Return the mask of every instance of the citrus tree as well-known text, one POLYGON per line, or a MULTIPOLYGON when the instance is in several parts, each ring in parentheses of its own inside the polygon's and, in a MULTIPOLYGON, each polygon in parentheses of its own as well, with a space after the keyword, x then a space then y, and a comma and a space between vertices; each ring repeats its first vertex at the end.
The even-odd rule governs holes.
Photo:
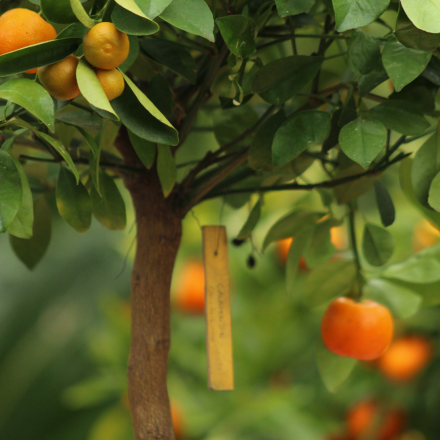
MULTIPOLYGON (((311 270, 304 284, 305 303, 312 308, 344 295, 329 307, 322 329, 326 346, 341 356, 341 372, 352 369, 352 359, 372 359, 382 354, 392 338, 392 321, 388 309, 397 317, 408 317, 421 305, 439 304, 440 255, 435 247, 394 265, 387 264, 393 254, 394 238, 386 228, 392 224, 396 213, 383 176, 385 171, 400 162, 400 184, 407 197, 433 225, 440 227, 439 131, 437 125, 436 97, 440 83, 440 67, 437 48, 440 42, 440 12, 430 0, 354 0, 32 0, 1 3, 0 26, 0 84, 2 145, 0 152, 0 230, 10 234, 12 249, 32 269, 44 255, 50 239, 50 213, 44 195, 54 191, 60 216, 77 232, 86 232, 93 216, 105 227, 114 231, 126 228, 126 208, 116 182, 121 178, 131 195, 136 214, 137 252, 132 278, 132 317, 131 350, 128 365, 129 396, 136 439, 174 439, 166 385, 170 319, 170 283, 181 236, 181 221, 195 205, 217 197, 238 208, 249 202, 250 213, 235 242, 249 240, 264 208, 264 194, 279 191, 315 190, 322 199, 321 209, 295 209, 273 225, 263 243, 263 250, 276 241, 294 236, 286 262, 287 291, 295 293, 301 257, 311 270), (352 253, 340 258, 330 240, 330 230, 348 219, 352 253), (373 191, 382 225, 370 222, 358 208, 358 197, 373 191), (213 132, 219 147, 211 151, 191 140, 192 131, 213 132), (413 142, 430 135, 411 160, 413 142), (363 238, 356 238, 356 221, 363 220, 363 238), (360 328, 364 328, 359 340, 345 340, 360 328), (364 296, 383 304, 360 301, 364 296), (373 324, 365 331, 362 320, 373 324), (373 350, 368 344, 379 341, 373 350)), ((329 354, 323 351, 321 366, 325 370, 329 354)))

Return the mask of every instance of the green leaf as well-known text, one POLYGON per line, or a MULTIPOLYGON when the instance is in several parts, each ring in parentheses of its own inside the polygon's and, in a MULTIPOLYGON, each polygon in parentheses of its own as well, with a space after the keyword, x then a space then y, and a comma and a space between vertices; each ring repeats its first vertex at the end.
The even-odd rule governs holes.
POLYGON ((101 130, 103 125, 103 121, 101 117, 95 113, 91 113, 88 111, 63 111, 57 113, 55 117, 56 121, 60 121, 73 126, 78 126, 84 129, 89 130, 101 130))
POLYGON ((286 289, 289 295, 295 295, 298 289, 297 278, 301 259, 309 245, 315 228, 315 224, 309 224, 300 229, 293 239, 288 252, 286 263, 286 289))
POLYGON ((81 23, 86 27, 91 28, 95 25, 95 21, 89 17, 89 16, 82 5, 80 0, 70 0, 70 5, 73 12, 80 23, 81 23))
POLYGON ((145 16, 141 16, 130 11, 116 4, 113 10, 111 17, 113 23, 117 29, 130 35, 140 36, 149 35, 153 34, 159 31, 160 28, 159 25, 145 16))
POLYGON ((333 4, 336 20, 336 27, 338 32, 343 32, 352 29, 363 27, 375 21, 387 8, 391 0, 373 0, 366 2, 363 0, 333 0, 333 4))
POLYGON ((430 186, 429 193, 428 201, 429 205, 437 211, 440 211, 440 171, 435 177, 432 182, 430 186))
POLYGON ((356 30, 352 32, 348 51, 348 58, 350 69, 354 72, 359 71, 363 75, 370 73, 376 66, 380 58, 380 48, 379 44, 375 38, 361 30, 356 30))
POLYGON ((147 92, 147 96, 151 101, 163 115, 168 118, 172 116, 173 109, 174 105, 173 95, 169 85, 167 81, 163 75, 158 74, 153 77, 148 86, 147 92))
POLYGON ((430 127, 430 123, 425 119, 421 111, 412 103, 400 100, 389 100, 372 108, 369 112, 371 116, 379 121, 388 128, 401 134, 410 135, 417 135, 422 133, 430 127))
POLYGON ((31 270, 36 266, 45 254, 50 242, 51 234, 51 211, 43 195, 34 202, 34 220, 32 237, 29 239, 23 239, 10 235, 10 244, 15 253, 22 262, 31 270))
POLYGON ((374 278, 375 279, 370 279, 363 289, 363 293, 365 297, 384 305, 389 309, 396 318, 401 319, 405 319, 415 314, 418 310, 421 304, 421 297, 412 290, 403 286, 384 279, 374 278))
POLYGON ((156 155, 156 144, 141 138, 129 130, 128 131, 130 141, 139 158, 144 165, 149 169, 153 166, 156 155))
POLYGON ((162 13, 166 8, 173 0, 136 0, 136 2, 141 9, 149 18, 153 19, 162 13))
POLYGON ((79 38, 66 38, 64 39, 58 39, 29 46, 23 48, 0 56, 0 77, 2 77, 25 72, 32 69, 48 65, 62 60, 71 54, 76 52, 83 40, 79 38))
POLYGON ((140 49, 138 36, 133 35, 128 35, 130 48, 128 57, 127 58, 118 68, 120 71, 124 73, 128 71, 132 66, 138 57, 140 49))
POLYGON ((376 180, 374 183, 375 195, 376 201, 383 226, 387 227, 393 224, 395 219, 395 210, 393 202, 389 193, 386 187, 376 180))
POLYGON ((169 68, 171 70, 194 84, 195 84, 197 76, 197 66, 189 51, 181 44, 163 40, 148 38, 146 38, 141 40, 140 44, 142 49, 146 54, 148 56, 158 63, 169 68))
POLYGON ((295 114, 284 122, 275 134, 272 147, 272 159, 275 167, 281 166, 291 161, 297 157, 310 145, 317 144, 324 142, 330 134, 331 126, 330 113, 319 111, 303 111, 295 114))
POLYGON ((192 34, 201 36, 214 43, 214 21, 212 13, 208 6, 204 0, 173 0, 169 6, 160 14, 160 18, 176 27, 192 34))
POLYGON ((97 108, 102 110, 111 115, 117 120, 118 118, 111 105, 100 83, 92 66, 82 57, 78 65, 77 74, 78 86, 85 99, 92 105, 97 108))
POLYGON ((129 87, 125 87, 123 94, 118 98, 114 99, 112 102, 113 107, 123 123, 127 128, 138 136, 154 143, 159 143, 167 145, 177 145, 179 141, 177 131, 147 97, 124 75, 124 76, 129 87))
POLYGON ((12 222, 19 211, 22 205, 23 190, 21 177, 14 160, 12 158, 6 151, 0 150, 0 221, 0 233, 5 232, 12 222))
MULTIPOLYGON (((403 8, 400 8, 397 20, 395 32, 394 33, 399 42, 400 42, 407 47, 420 50, 429 51, 435 50, 440 45, 440 35, 435 33, 429 33, 417 28, 407 16, 403 8)), ((440 33, 440 26, 439 31, 440 33)))
POLYGON ((95 157, 97 157, 99 153, 99 147, 94 138, 81 127, 77 126, 76 128, 84 138, 92 153, 95 157))
POLYGON ((7 229, 10 234, 19 238, 28 239, 32 237, 34 216, 33 209, 33 198, 28 179, 24 170, 19 161, 11 154, 10 156, 14 162, 17 169, 20 175, 22 187, 22 198, 21 205, 15 217, 7 229))
POLYGON ((271 227, 266 236, 263 243, 262 250, 264 252, 270 243, 280 240, 287 238, 294 237, 298 231, 302 229, 303 227, 317 222, 322 215, 311 212, 296 210, 287 214, 281 218, 271 227))
POLYGON ((394 37, 391 37, 387 42, 383 51, 382 57, 383 65, 393 84, 396 91, 399 92, 405 86, 410 83, 420 75, 426 67, 431 59, 432 53, 424 51, 408 48, 403 45, 394 37))
POLYGON ((389 261, 394 251, 394 238, 387 230, 379 226, 367 222, 365 225, 362 244, 363 254, 368 263, 374 266, 383 266, 389 261))
POLYGON ((126 210, 124 201, 114 180, 100 168, 99 173, 99 183, 101 195, 98 193, 94 185, 91 186, 90 193, 93 214, 98 221, 106 228, 110 230, 124 230, 126 226, 126 210))
POLYGON ((257 31, 255 22, 251 18, 241 15, 233 15, 219 18, 215 21, 225 42, 231 52, 235 55, 244 58, 252 55, 256 49, 256 44, 255 40, 257 31))
POLYGON ((150 18, 146 16, 142 9, 139 6, 135 0, 115 0, 115 1, 119 6, 136 15, 145 19, 151 20, 150 18))
POLYGON ((248 218, 237 236, 237 240, 244 240, 249 237, 256 226, 260 218, 261 212, 261 197, 254 206, 250 213, 248 218))
POLYGON ((422 206, 429 208, 428 200, 430 188, 433 180, 440 171, 440 149, 437 142, 437 138, 438 134, 433 134, 417 151, 411 169, 411 179, 415 197, 422 206))
POLYGON ((276 6, 280 17, 284 17, 288 16, 301 14, 309 10, 314 4, 316 0, 275 0, 276 6))
POLYGON ((89 29, 81 23, 77 22, 70 25, 65 28, 60 32, 58 34, 56 38, 57 40, 61 39, 74 38, 79 38, 82 40, 85 36, 89 29))
POLYGON ((31 80, 23 78, 19 78, 8 81, 0 85, 0 98, 6 100, 14 102, 27 110, 44 123, 48 127, 51 132, 55 132, 54 117, 54 107, 52 99, 47 91, 42 86, 31 80))
MULTIPOLYGON (((100 188, 99 179, 100 173, 99 175, 100 166, 99 168, 101 151, 100 143, 98 142, 97 142, 99 149, 98 154, 95 156, 92 154, 89 155, 89 172, 93 185, 100 196, 102 196, 100 188)), ((96 137, 98 138, 101 136, 99 135, 96 137)))
POLYGON ((62 166, 61 166, 56 189, 56 201, 59 213, 64 220, 74 229, 78 232, 85 232, 90 228, 92 213, 92 206, 89 194, 81 181, 77 183, 73 174, 68 170, 62 166))
POLYGON ((162 187, 165 198, 168 197, 175 185, 177 176, 177 170, 173 156, 170 147, 167 145, 159 145, 158 147, 157 170, 162 187))
POLYGON ((358 361, 355 359, 339 356, 331 352, 321 343, 316 355, 316 360, 319 373, 324 384, 329 392, 333 393, 346 381, 357 364, 358 361))
POLYGON ((375 68, 369 73, 365 75, 361 75, 358 82, 360 96, 362 97, 372 91, 373 89, 381 84, 389 78, 387 72, 386 72, 381 59, 380 59, 377 64, 375 68))
POLYGON ((309 83, 313 80, 322 65, 324 58, 315 56, 303 56, 298 55, 281 58, 270 62, 257 72, 254 78, 252 86, 252 92, 260 95, 262 99, 272 104, 281 104, 286 102, 299 92, 309 83))
POLYGON ((427 32, 434 33, 440 33, 440 0, 401 0, 401 4, 407 15, 414 25, 418 28, 427 32))
POLYGON ((364 117, 359 117, 354 121, 344 126, 340 131, 339 141, 341 148, 348 157, 360 165, 366 170, 371 163, 378 155, 386 143, 387 133, 385 128, 380 122, 373 119, 369 119, 364 117))
POLYGON ((336 297, 344 295, 349 292, 356 277, 356 267, 352 260, 339 259, 335 260, 330 260, 314 269, 309 273, 304 285, 304 302, 309 307, 314 307, 319 306, 331 300, 336 297))
POLYGON ((248 163, 249 167, 255 170, 269 171, 273 171, 274 167, 272 161, 272 146, 275 135, 277 131, 286 120, 286 118, 283 110, 280 110, 269 118, 258 130, 251 143, 248 156, 248 163))
MULTIPOLYGON (((78 21, 72 9, 71 5, 70 0, 40 0, 40 5, 43 13, 45 17, 49 22, 61 24, 68 24, 78 21)), ((81 0, 81 3, 83 3, 87 0, 81 0)))

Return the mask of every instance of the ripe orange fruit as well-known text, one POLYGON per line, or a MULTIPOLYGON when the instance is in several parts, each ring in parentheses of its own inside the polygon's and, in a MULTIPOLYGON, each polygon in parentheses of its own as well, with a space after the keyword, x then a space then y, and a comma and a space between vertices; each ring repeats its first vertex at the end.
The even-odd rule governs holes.
POLYGON ((331 239, 332 244, 334 245, 337 250, 343 250, 347 249, 348 245, 347 231, 346 230, 343 226, 338 226, 330 229, 331 239))
POLYGON ((377 364, 380 371, 388 378, 395 381, 406 381, 411 379, 417 375, 429 361, 432 355, 432 344, 425 338, 418 336, 406 336, 394 341, 385 353, 378 359, 377 364))
POLYGON ((107 22, 103 22, 96 25, 88 31, 83 40, 83 50, 86 60, 93 66, 100 69, 109 70, 114 69, 123 63, 128 56, 130 47, 128 35, 118 30, 113 23, 107 22))
POLYGON ((418 252, 427 247, 429 247, 439 242, 440 242, 440 232, 425 219, 416 224, 414 229, 413 236, 413 246, 415 251, 418 252))
POLYGON ((396 438, 401 432, 404 427, 405 421, 405 417, 402 410, 395 408, 384 411, 382 411, 376 402, 370 400, 366 400, 360 402, 350 409, 346 417, 347 429, 349 434, 354 440, 361 439, 369 433, 373 434, 377 433, 377 437, 373 437, 378 440, 391 440, 396 438))
POLYGON ((125 86, 125 82, 123 77, 121 73, 117 69, 107 70, 99 69, 95 69, 96 74, 99 81, 106 95, 108 100, 110 101, 118 97, 123 93, 125 86))
MULTIPOLYGON (((57 33, 53 26, 47 22, 37 13, 27 9, 17 8, 5 12, 0 18, 0 55, 1 55, 32 45, 56 39, 57 33)), ((33 69, 25 73, 36 73, 38 69, 33 69)))
POLYGON ((176 440, 179 440, 182 436, 183 429, 182 428, 183 423, 182 422, 182 416, 180 410, 176 404, 177 403, 171 402, 170 407, 171 405, 171 413, 175 434, 176 440))
POLYGON ((324 343, 329 350, 338 355, 363 360, 373 360, 381 356, 388 347, 392 341, 394 324, 392 316, 387 308, 375 302, 368 300, 357 302, 352 299, 344 297, 340 297, 331 302, 324 314, 321 326, 321 334, 324 343))
POLYGON ((204 314, 205 298, 205 278, 203 261, 192 261, 187 263, 182 272, 178 287, 176 290, 175 303, 178 309, 183 312, 195 314, 204 314))
POLYGON ((50 95, 59 100, 64 101, 73 99, 79 95, 80 93, 76 77, 76 71, 79 60, 73 54, 63 60, 53 64, 39 68, 38 71, 38 77, 41 83, 46 89, 50 95))

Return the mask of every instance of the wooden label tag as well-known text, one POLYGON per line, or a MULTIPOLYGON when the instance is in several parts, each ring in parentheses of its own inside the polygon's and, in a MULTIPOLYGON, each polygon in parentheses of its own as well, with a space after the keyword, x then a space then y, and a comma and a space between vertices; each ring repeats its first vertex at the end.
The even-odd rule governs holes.
POLYGON ((226 232, 225 227, 211 226, 205 226, 203 230, 204 263, 205 271, 205 312, 208 379, 208 385, 211 390, 234 390, 234 384, 232 342, 230 295, 228 255, 226 232))

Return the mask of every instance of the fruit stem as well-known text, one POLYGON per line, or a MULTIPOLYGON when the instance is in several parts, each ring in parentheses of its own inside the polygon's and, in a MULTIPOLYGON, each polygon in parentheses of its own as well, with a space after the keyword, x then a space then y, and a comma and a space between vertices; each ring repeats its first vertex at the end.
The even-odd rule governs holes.
POLYGON ((361 271, 362 269, 360 261, 359 254, 357 246, 355 224, 355 215, 356 209, 354 204, 349 204, 350 211, 349 212, 349 220, 350 240, 351 246, 354 256, 356 268, 357 289, 352 292, 351 296, 356 300, 360 300, 362 296, 362 283, 363 285, 361 271))

